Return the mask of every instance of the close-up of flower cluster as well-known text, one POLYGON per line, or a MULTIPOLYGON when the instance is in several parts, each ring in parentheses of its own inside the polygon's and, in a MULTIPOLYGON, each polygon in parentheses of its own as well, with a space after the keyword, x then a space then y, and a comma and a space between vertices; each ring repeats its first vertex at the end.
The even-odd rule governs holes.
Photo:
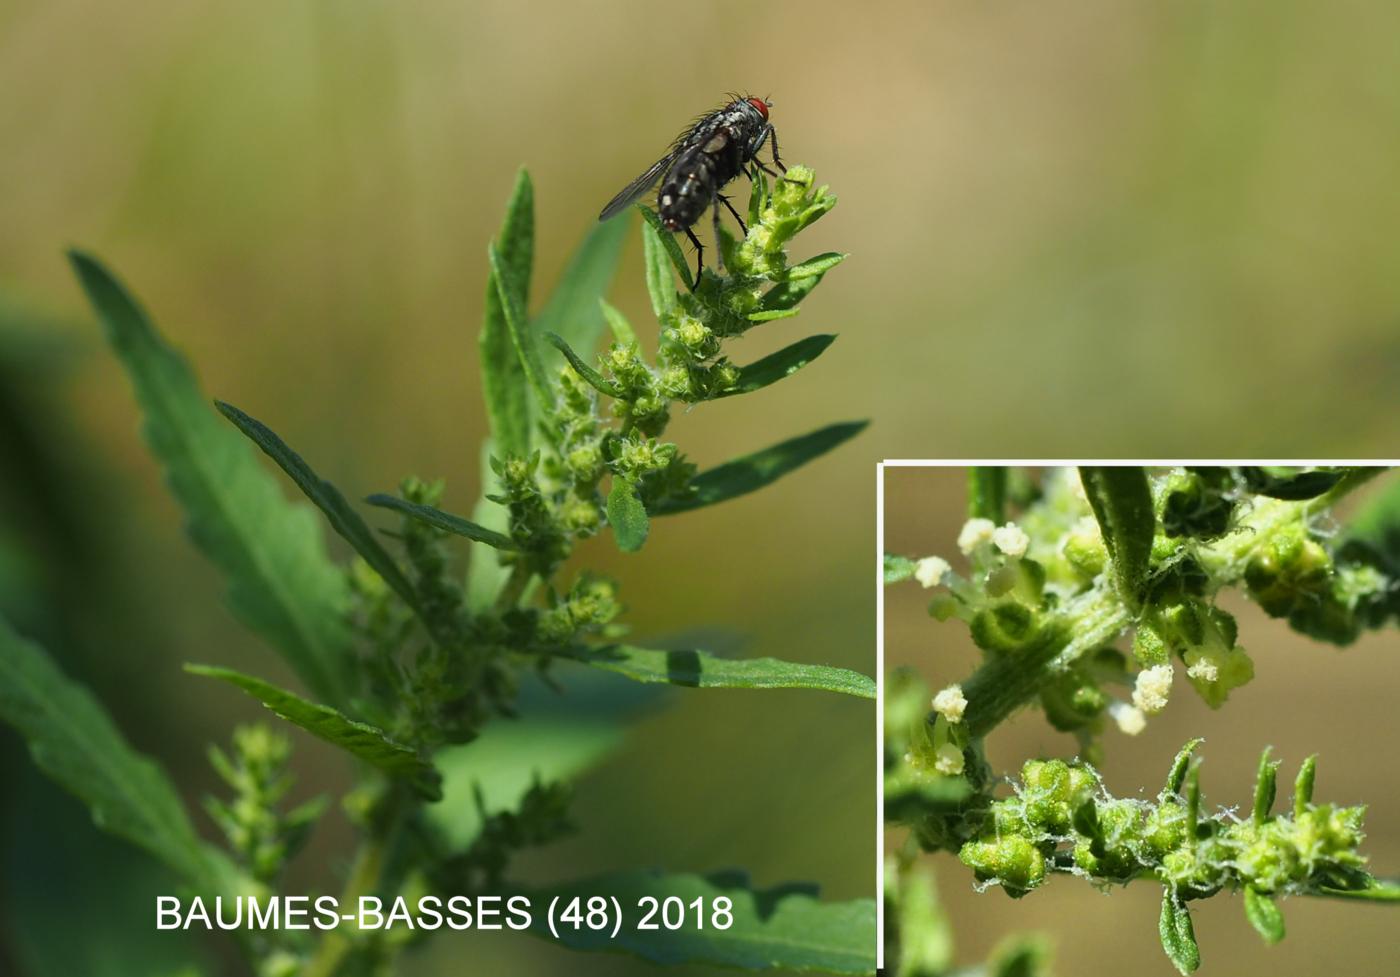
POLYGON ((1107 732, 1141 736, 1169 705, 1178 676, 1212 709, 1219 708, 1263 666, 1243 647, 1235 617, 1216 603, 1221 591, 1233 588, 1308 638, 1347 645, 1365 631, 1388 627, 1400 611, 1400 587, 1387 534, 1392 493, 1342 525, 1332 508, 1383 470, 1222 468, 1151 470, 1129 467, 1047 471, 1038 479, 1003 469, 973 469, 969 480, 970 514, 955 543, 967 570, 959 572, 948 557, 885 555, 885 584, 909 581, 929 591, 928 614, 937 622, 961 621, 984 658, 967 679, 933 690, 908 669, 891 675, 886 696, 885 817, 910 829, 910 843, 923 850, 954 852, 982 883, 1022 897, 1059 871, 1106 885, 1152 878, 1165 888, 1163 944, 1183 973, 1198 963, 1185 903, 1226 889, 1247 891, 1250 919, 1273 940, 1283 935, 1269 896, 1343 891, 1387 899, 1397 891, 1370 878, 1359 851, 1363 808, 1312 804, 1314 759, 1300 770, 1291 814, 1272 816, 1277 764, 1261 760, 1252 818, 1202 812, 1193 741, 1182 750, 1156 802, 1114 798, 1105 791, 1095 766, 1108 750, 1107 732), (1002 778, 985 762, 984 739, 1018 709, 1037 705, 1052 726, 1075 736, 1080 750, 1074 759, 1028 760, 1002 797, 1002 778))

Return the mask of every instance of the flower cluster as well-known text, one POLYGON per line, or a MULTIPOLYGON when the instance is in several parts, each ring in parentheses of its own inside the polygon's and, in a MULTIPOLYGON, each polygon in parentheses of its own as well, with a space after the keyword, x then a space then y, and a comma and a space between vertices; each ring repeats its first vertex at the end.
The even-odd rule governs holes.
POLYGON ((236 727, 232 739, 232 756, 212 744, 207 752, 212 766, 234 794, 228 802, 212 797, 206 798, 205 807, 226 838, 230 847, 256 881, 269 885, 278 878, 287 862, 296 854, 325 807, 324 799, 317 799, 283 813, 279 807, 294 782, 287 768, 291 748, 289 739, 261 724, 236 727))
POLYGON ((1358 853, 1364 808, 1312 804, 1315 759, 1305 761, 1298 774, 1291 813, 1272 815, 1278 765, 1264 751, 1251 816, 1241 820, 1225 809, 1208 815, 1202 811, 1197 768, 1190 758, 1199 741, 1192 741, 1178 755, 1167 784, 1154 802, 1110 797, 1092 766, 1078 762, 1033 759, 1024 765, 1013 796, 992 803, 981 832, 962 846, 958 856, 986 884, 998 884, 1012 897, 1020 897, 1043 884, 1051 872, 1073 873, 1103 885, 1155 878, 1180 901, 1205 898, 1227 888, 1274 894, 1312 892, 1324 887, 1351 888, 1361 877, 1365 859, 1358 853))

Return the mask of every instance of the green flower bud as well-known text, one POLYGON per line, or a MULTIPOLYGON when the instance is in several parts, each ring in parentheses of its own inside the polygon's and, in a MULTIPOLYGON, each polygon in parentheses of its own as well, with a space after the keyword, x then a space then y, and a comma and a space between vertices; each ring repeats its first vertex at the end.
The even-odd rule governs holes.
POLYGON ((972 638, 978 646, 988 651, 1012 651, 1021 648, 1033 638, 1038 630, 1034 612, 1014 600, 1000 603, 977 613, 970 624, 972 638))
POLYGON ((1329 591, 1329 581, 1333 571, 1332 559, 1322 547, 1308 536, 1301 525, 1276 533, 1251 559, 1245 571, 1245 582, 1252 596, 1269 615, 1283 618, 1329 591))
POLYGON ((1107 552, 1098 525, 1091 519, 1081 521, 1066 538, 1061 548, 1062 555, 1072 568, 1086 581, 1091 580, 1104 572, 1107 562, 1107 552))
POLYGON ((1038 848, 1024 837, 1010 836, 995 840, 979 840, 967 842, 959 851, 959 859, 973 870, 981 881, 997 880, 1011 897, 1018 898, 1043 883, 1047 873, 1046 858, 1038 848))

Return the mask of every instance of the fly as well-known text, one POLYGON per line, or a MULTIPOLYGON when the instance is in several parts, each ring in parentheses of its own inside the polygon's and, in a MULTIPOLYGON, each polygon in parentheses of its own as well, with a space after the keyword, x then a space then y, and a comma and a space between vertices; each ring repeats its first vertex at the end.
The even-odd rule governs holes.
POLYGON ((662 225, 671 232, 685 231, 697 252, 696 284, 703 269, 703 245, 691 228, 708 207, 712 209, 717 242, 720 222, 719 207, 722 203, 737 220, 743 233, 748 233, 742 218, 721 190, 743 171, 755 180, 759 169, 781 180, 781 175, 768 167, 757 156, 765 142, 769 142, 773 164, 785 174, 786 168, 780 160, 776 133, 767 113, 771 103, 757 97, 737 97, 722 107, 699 118, 674 141, 667 153, 632 181, 607 204, 598 217, 605 222, 641 198, 662 177, 657 196, 657 211, 662 225))

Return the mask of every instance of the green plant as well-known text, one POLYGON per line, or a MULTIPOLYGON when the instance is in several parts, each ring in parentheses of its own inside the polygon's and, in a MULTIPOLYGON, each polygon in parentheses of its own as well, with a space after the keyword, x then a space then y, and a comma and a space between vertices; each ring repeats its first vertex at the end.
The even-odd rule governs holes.
MULTIPOLYGON (((73 265, 135 387, 149 439, 198 548, 225 574, 235 615, 280 653, 306 688, 301 694, 228 668, 189 664, 187 672, 235 685, 281 718, 341 749, 355 760, 356 784, 339 801, 361 837, 337 905, 345 912, 376 898, 387 916, 400 901, 413 916, 454 896, 523 895, 531 900, 528 929, 549 937, 546 905, 581 897, 579 925, 558 924, 557 940, 573 948, 627 950, 650 960, 865 973, 874 968, 874 902, 821 903, 807 886, 758 891, 738 872, 707 876, 632 871, 529 890, 509 880, 514 855, 570 832, 568 781, 617 742, 609 727, 560 720, 530 729, 537 702, 521 692, 521 680, 540 675, 565 697, 590 695, 585 673, 594 668, 642 682, 701 688, 808 688, 873 699, 874 681, 851 670, 761 658, 734 661, 696 649, 647 648, 625 643, 616 584, 588 570, 564 580, 561 568, 578 541, 610 527, 622 550, 641 547, 653 518, 711 505, 757 489, 848 439, 864 425, 837 424, 700 473, 664 435, 672 407, 758 391, 812 362, 834 337, 813 336, 745 367, 730 363, 723 344, 761 322, 790 316, 841 254, 788 265, 785 245, 836 203, 803 167, 794 167, 783 183, 754 186, 745 240, 722 239, 728 273, 693 281, 674 239, 645 211, 646 280, 661 332, 656 366, 646 363, 631 325, 604 301, 627 221, 599 225, 586 236, 552 297, 533 318, 527 314, 533 243, 533 187, 522 172, 493 246, 481 342, 482 385, 493 437, 483 449, 486 488, 471 520, 440 509, 444 485, 407 477, 396 495, 372 495, 369 503, 398 517, 388 545, 348 500, 267 426, 230 404, 210 408, 184 358, 169 347, 128 292, 94 258, 74 252, 73 265), (226 419, 276 463, 357 555, 347 566, 331 562, 310 509, 290 503, 226 419), (671 899, 704 916, 678 928, 638 926, 641 903, 671 899), (594 898, 619 899, 626 925, 601 933, 588 908, 594 898), (471 544, 465 581, 448 545, 460 536, 471 544), (595 368, 586 362, 607 323, 614 340, 595 368)), ((134 843, 175 871, 192 901, 271 896, 329 802, 322 797, 286 810, 292 779, 288 738, 260 724, 236 729, 229 751, 211 748, 210 760, 229 793, 204 805, 227 843, 218 847, 201 837, 171 782, 154 763, 128 746, 99 703, 58 669, 40 648, 0 623, 0 716, 24 734, 37 765, 87 804, 99 826, 134 843)), ((402 947, 427 935, 422 928, 242 929, 235 934, 253 971, 270 977, 388 972, 402 947)))
POLYGON ((1274 813, 1279 764, 1264 750, 1248 818, 1203 807, 1195 740, 1183 746, 1153 801, 1110 796, 1097 771, 1106 725, 1137 736, 1168 704, 1178 669, 1207 704, 1216 709, 1255 674, 1233 616, 1216 603, 1221 592, 1234 587, 1305 636, 1343 646, 1366 630, 1392 626, 1400 612, 1400 488, 1395 483, 1339 530, 1332 508, 1381 469, 1145 468, 1126 466, 1051 471, 1037 482, 1003 468, 973 468, 969 480, 969 519, 956 542, 968 566, 960 573, 943 557, 885 556, 885 583, 917 582, 933 592, 928 613, 939 621, 962 620, 985 659, 972 675, 935 693, 911 670, 891 675, 886 696, 885 817, 909 832, 886 882, 888 916, 896 925, 897 974, 940 974, 950 966, 943 921, 909 907, 930 902, 916 857, 919 852, 954 852, 982 886, 998 885, 1010 897, 1022 898, 1058 874, 1078 876, 1099 887, 1153 880, 1162 886, 1161 943, 1182 974, 1200 965, 1187 903, 1228 890, 1242 892, 1248 921, 1271 943, 1282 938, 1285 925, 1276 898, 1297 895, 1397 901, 1400 886, 1372 878, 1359 851, 1364 808, 1314 803, 1315 757, 1300 765, 1290 805, 1274 813), (984 741, 1014 710, 1038 706, 1052 725, 1077 737, 1076 759, 1027 759, 1007 792, 985 758, 984 741))

